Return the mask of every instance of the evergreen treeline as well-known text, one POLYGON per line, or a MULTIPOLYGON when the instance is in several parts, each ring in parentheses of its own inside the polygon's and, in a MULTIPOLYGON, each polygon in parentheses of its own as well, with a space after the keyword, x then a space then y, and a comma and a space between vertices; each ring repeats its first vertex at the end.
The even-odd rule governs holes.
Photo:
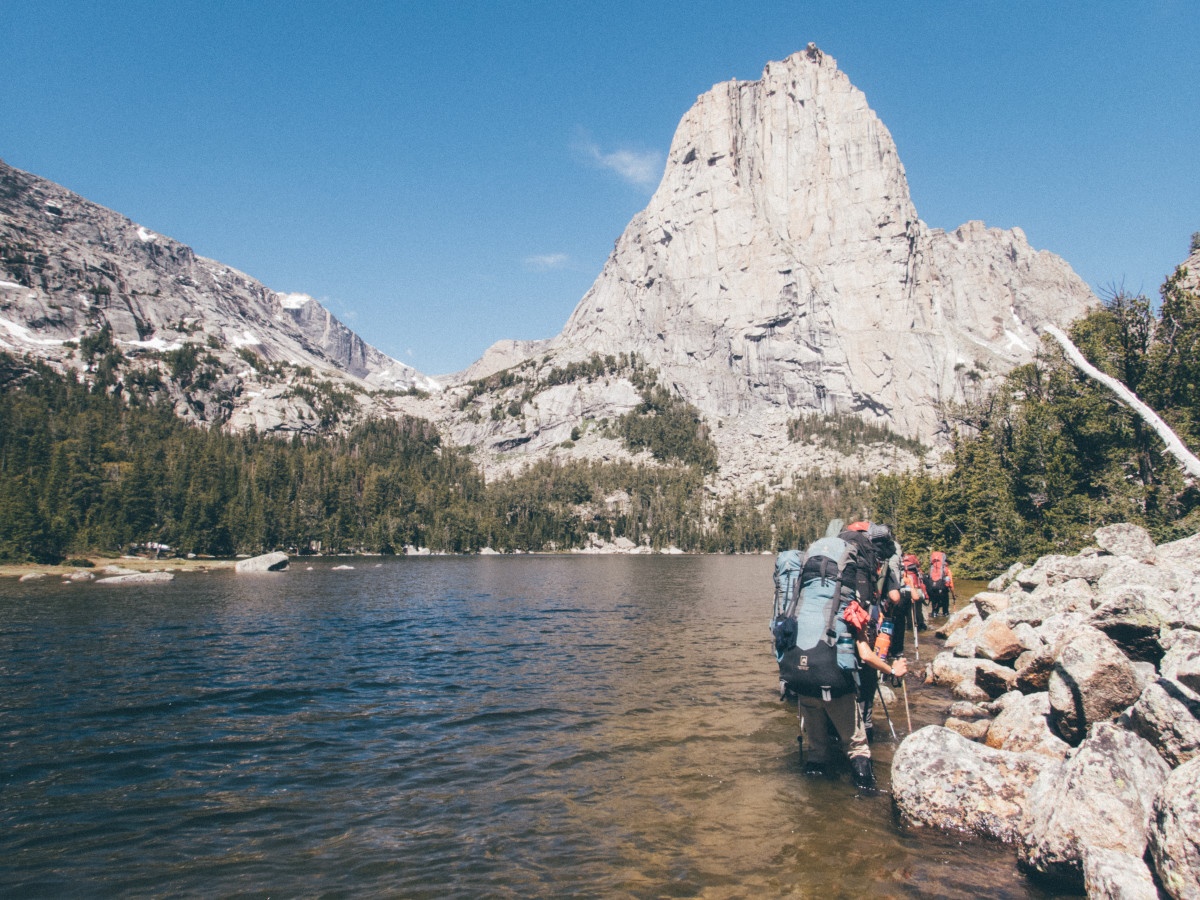
MULTIPOLYGON (((951 473, 943 477, 891 476, 878 480, 873 503, 881 518, 897 523, 900 541, 910 550, 946 549, 960 572, 989 577, 1019 558, 1028 561, 1050 552, 1074 552, 1089 543, 1097 525, 1125 521, 1143 525, 1160 542, 1200 531, 1200 491, 1187 483, 1153 431, 1104 387, 1076 370, 1064 357, 1058 345, 1045 338, 1034 362, 1011 371, 998 391, 957 411, 951 473)), ((1145 297, 1118 292, 1070 329, 1071 338, 1094 365, 1123 382, 1164 419, 1194 452, 1200 448, 1200 296, 1183 288, 1187 270, 1180 269, 1163 284, 1161 305, 1157 311, 1145 297)))
POLYGON ((537 461, 517 476, 486 484, 467 450, 441 445, 434 427, 422 420, 367 421, 341 437, 288 439, 189 426, 145 394, 103 379, 89 386, 37 364, 0 354, 0 559, 53 563, 75 553, 125 551, 132 543, 161 542, 180 552, 225 556, 279 549, 295 552, 394 552, 409 544, 449 552, 467 552, 489 546, 503 550, 552 550, 583 546, 592 532, 607 540, 625 536, 637 544, 705 551, 751 551, 804 542, 823 529, 825 520, 865 501, 866 487, 857 479, 816 475, 801 488, 767 501, 765 494, 720 503, 708 497, 703 475, 712 465, 712 446, 692 408, 648 391, 646 406, 621 426, 659 458, 688 460, 664 465, 537 461))

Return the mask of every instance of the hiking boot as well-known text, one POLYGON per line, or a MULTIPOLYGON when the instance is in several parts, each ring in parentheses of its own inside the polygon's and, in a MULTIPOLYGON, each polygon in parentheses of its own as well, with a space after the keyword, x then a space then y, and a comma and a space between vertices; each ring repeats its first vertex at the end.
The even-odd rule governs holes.
POLYGON ((850 760, 853 780, 856 787, 865 792, 875 793, 878 789, 871 759, 867 757, 855 757, 850 760))
POLYGON ((810 777, 824 777, 827 773, 827 766, 825 762, 809 761, 805 763, 804 771, 804 775, 810 777))

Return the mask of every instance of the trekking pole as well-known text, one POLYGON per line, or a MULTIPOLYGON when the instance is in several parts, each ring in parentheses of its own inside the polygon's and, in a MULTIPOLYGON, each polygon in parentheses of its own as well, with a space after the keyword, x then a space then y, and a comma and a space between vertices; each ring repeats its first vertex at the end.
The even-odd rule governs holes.
POLYGON ((905 678, 901 677, 901 683, 905 706, 906 716, 909 734, 912 734, 912 726, 905 678))
POLYGON ((890 731, 894 742, 897 742, 897 737, 881 688, 881 686, 877 680, 876 688, 878 696, 888 722, 890 731))
POLYGON ((910 621, 912 625, 912 633, 914 641, 914 646, 917 662, 920 663, 919 639, 915 616, 915 604, 910 603, 910 621))

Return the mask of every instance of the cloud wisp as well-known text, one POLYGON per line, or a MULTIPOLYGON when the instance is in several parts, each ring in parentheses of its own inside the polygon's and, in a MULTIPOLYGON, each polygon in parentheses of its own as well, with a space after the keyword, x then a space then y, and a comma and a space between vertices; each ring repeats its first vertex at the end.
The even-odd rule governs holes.
POLYGON ((575 140, 574 147, 587 161, 599 168, 610 171, 629 184, 639 188, 654 189, 661 178, 665 161, 664 155, 657 151, 620 148, 609 151, 603 149, 585 133, 581 132, 575 140))
POLYGON ((537 271, 551 271, 565 268, 569 262, 569 256, 563 252, 528 256, 523 260, 525 267, 537 271))

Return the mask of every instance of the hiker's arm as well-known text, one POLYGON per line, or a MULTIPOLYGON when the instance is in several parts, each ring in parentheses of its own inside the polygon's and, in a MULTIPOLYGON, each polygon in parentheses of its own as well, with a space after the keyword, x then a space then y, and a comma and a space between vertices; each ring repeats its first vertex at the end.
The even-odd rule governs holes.
POLYGON ((908 672, 905 658, 898 658, 891 666, 876 654, 865 639, 859 639, 856 643, 860 659, 868 665, 887 675, 893 675, 897 677, 902 677, 908 672))

